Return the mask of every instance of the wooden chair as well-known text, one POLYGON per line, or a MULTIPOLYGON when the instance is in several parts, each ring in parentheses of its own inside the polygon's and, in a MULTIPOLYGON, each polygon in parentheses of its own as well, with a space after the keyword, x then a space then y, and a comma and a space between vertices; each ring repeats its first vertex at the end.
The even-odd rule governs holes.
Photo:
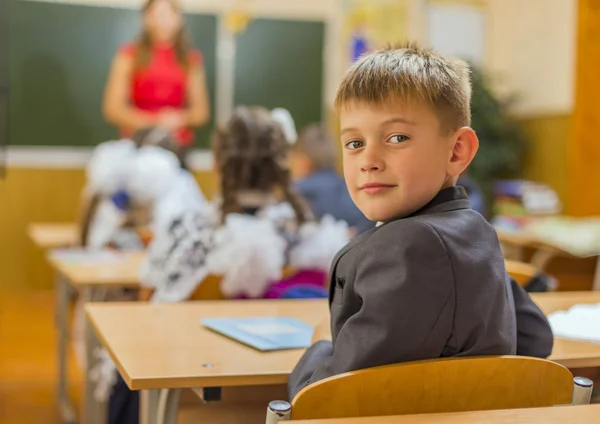
POLYGON ((505 260, 506 269, 508 273, 519 285, 524 286, 539 273, 538 269, 534 266, 530 264, 522 262, 510 260, 505 260))
POLYGON ((543 359, 513 356, 492 356, 488 357, 450 358, 409 362, 355 371, 331 377, 308 386, 298 393, 290 406, 287 402, 277 401, 270 403, 267 414, 267 423, 275 422, 290 415, 290 411, 285 411, 286 406, 291 410, 291 420, 396 415, 539 407, 569 404, 585 404, 590 402, 592 381, 578 377, 574 379, 570 371, 559 364, 543 359))

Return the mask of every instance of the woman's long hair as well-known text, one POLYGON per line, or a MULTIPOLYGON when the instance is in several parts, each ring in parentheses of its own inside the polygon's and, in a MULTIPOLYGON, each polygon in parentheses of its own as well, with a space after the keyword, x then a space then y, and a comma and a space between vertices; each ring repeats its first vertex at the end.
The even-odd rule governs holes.
MULTIPOLYGON (((134 58, 134 69, 141 69, 147 66, 150 62, 152 54, 152 38, 148 31, 144 28, 137 41, 134 58)), ((189 37, 183 23, 173 41, 177 60, 181 67, 186 71, 189 67, 189 62, 190 44, 189 37)), ((157 0, 147 0, 142 9, 142 13, 146 14, 149 9, 157 0)), ((182 13, 181 9, 177 1, 171 0, 159 0, 162 1, 168 1, 178 13, 182 13)))

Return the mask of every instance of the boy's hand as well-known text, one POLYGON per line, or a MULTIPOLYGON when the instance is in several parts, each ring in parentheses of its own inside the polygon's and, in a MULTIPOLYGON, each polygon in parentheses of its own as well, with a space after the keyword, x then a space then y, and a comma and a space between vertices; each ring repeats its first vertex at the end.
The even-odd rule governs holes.
POLYGON ((330 323, 329 316, 328 316, 323 320, 317 325, 316 325, 313 332, 312 341, 313 344, 319 341, 324 340, 331 340, 331 328, 330 323))

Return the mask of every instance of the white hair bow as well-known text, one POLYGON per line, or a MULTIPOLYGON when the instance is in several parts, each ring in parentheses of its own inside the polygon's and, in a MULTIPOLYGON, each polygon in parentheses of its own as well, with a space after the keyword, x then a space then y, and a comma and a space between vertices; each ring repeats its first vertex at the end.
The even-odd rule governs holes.
POLYGON ((289 144, 293 145, 297 140, 298 135, 296 129, 295 123, 290 113, 287 109, 281 108, 276 108, 271 111, 271 115, 274 121, 276 121, 282 128, 285 136, 289 144))

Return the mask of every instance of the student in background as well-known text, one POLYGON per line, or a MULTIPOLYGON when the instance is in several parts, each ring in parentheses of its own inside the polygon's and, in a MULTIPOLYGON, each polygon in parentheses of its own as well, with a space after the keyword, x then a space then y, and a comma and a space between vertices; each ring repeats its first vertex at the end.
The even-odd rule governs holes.
POLYGON ((268 110, 258 107, 238 107, 225 128, 216 130, 213 139, 213 152, 216 162, 216 173, 220 181, 220 198, 204 207, 190 211, 174 220, 167 230, 157 235, 149 247, 147 259, 143 265, 141 275, 142 284, 153 290, 152 300, 157 302, 186 300, 209 274, 222 276, 221 291, 227 298, 269 298, 286 296, 286 292, 298 284, 323 289, 328 268, 334 255, 348 240, 346 223, 328 218, 315 222, 309 209, 292 188, 288 160, 290 144, 280 125, 268 110), (284 266, 300 271, 289 279, 282 276, 284 266))
POLYGON ((294 188, 309 204, 316 217, 320 218, 326 215, 330 215, 337 219, 345 221, 357 234, 373 227, 374 223, 368 220, 351 200, 345 181, 336 171, 337 147, 323 126, 314 124, 304 129, 300 134, 292 149, 290 159, 292 174, 295 181, 294 188))
POLYGON ((205 202, 204 196, 191 172, 182 169, 175 153, 175 143, 167 132, 160 128, 137 131, 132 140, 126 139, 104 142, 96 147, 86 167, 87 181, 81 201, 80 228, 80 241, 82 246, 93 249, 98 249, 110 246, 127 249, 142 247, 143 240, 136 241, 133 235, 142 233, 144 229, 153 232, 170 222, 171 217, 205 202))
POLYGON ((122 46, 113 61, 105 91, 103 110, 106 120, 119 127, 123 138, 130 138, 135 131, 150 127, 161 127, 169 131, 178 142, 180 159, 184 157, 187 150, 193 143, 194 139, 193 129, 205 124, 209 118, 209 108, 203 60, 201 53, 191 49, 188 37, 184 25, 184 19, 178 2, 174 0, 147 0, 142 10, 143 16, 143 31, 136 42, 122 46))

